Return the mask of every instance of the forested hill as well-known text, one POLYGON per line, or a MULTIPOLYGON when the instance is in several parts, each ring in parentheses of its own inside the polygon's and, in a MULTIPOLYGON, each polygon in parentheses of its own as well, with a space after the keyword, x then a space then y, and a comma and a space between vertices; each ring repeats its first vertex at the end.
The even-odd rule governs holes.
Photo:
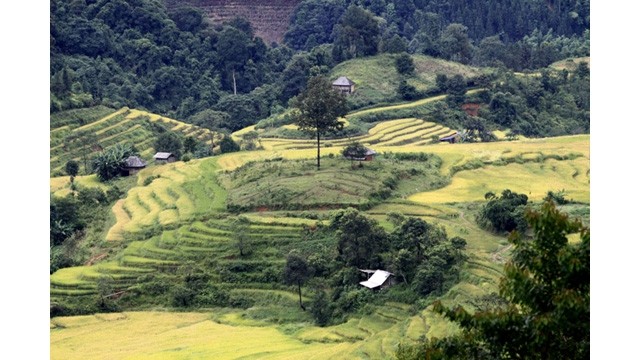
MULTIPOLYGON (((50 112, 100 105, 143 109, 211 129, 237 130, 284 110, 291 98, 299 94, 312 75, 329 75, 338 64, 384 53, 395 54, 425 55, 473 66, 505 67, 513 71, 536 70, 562 59, 589 55, 589 0, 537 1, 509 1, 380 0, 362 1, 332 0, 302 1, 294 8, 282 44, 265 42, 251 22, 256 17, 242 18, 247 6, 258 6, 256 1, 100 0, 83 0, 75 1, 51 0, 50 5, 50 112), (212 25, 205 4, 224 6, 227 12, 217 17, 230 20, 212 25), (232 4, 238 4, 236 13, 232 4)), ((296 1, 281 0, 264 3, 274 9, 271 13, 257 9, 250 10, 275 29, 289 21, 285 9, 296 1)), ((399 92, 390 102, 406 100, 399 92)), ((384 71, 395 72, 391 67, 384 71)))

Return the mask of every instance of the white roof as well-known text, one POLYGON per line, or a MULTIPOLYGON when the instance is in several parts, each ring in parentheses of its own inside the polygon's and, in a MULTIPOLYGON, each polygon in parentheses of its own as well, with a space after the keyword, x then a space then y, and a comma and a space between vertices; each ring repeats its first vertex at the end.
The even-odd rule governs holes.
POLYGON ((167 152, 157 152, 154 156, 155 159, 167 159, 174 154, 167 152))
POLYGON ((376 287, 381 286, 389 277, 389 276, 393 275, 392 273, 382 270, 376 270, 372 276, 366 281, 360 282, 360 284, 368 288, 372 289, 376 287))

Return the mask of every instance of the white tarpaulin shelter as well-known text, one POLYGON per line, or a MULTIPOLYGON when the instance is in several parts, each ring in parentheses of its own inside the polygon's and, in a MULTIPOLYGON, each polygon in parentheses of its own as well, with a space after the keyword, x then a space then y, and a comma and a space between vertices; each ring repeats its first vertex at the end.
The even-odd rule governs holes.
MULTIPOLYGON (((380 286, 384 284, 391 275, 393 275, 392 273, 382 270, 376 270, 370 278, 366 281, 360 282, 360 284, 368 288, 372 289, 380 286)), ((369 271, 364 271, 367 272, 369 271)))

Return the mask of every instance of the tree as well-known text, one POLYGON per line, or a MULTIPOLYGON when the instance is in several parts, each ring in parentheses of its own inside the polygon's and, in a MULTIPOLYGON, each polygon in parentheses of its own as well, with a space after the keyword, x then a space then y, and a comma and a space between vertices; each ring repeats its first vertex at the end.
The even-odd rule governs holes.
POLYGON ((137 155, 134 147, 129 144, 124 144, 118 143, 113 146, 108 148, 97 154, 97 155, 92 162, 94 171, 95 171, 100 181, 107 181, 120 175, 122 167, 124 166, 126 159, 130 156, 137 155))
POLYGON ((240 146, 232 139, 232 137, 225 135, 221 141, 220 142, 220 149, 221 153, 235 152, 240 150, 240 146))
POLYGON ((342 154, 344 157, 351 160, 352 167, 353 169, 353 160, 359 160, 364 159, 366 155, 367 149, 365 146, 358 142, 352 142, 343 149, 342 154))
POLYGON ((488 192, 484 197, 489 199, 488 203, 484 205, 480 212, 479 216, 477 220, 481 226, 492 229, 495 231, 505 231, 509 232, 517 229, 521 231, 526 230, 526 222, 524 216, 524 207, 527 205, 528 199, 527 195, 515 193, 508 189, 502 192, 501 197, 491 197, 488 192))
POLYGON ((76 161, 72 160, 69 160, 65 165, 65 169, 66 173, 70 176, 70 182, 73 186, 75 176, 77 176, 79 169, 79 165, 76 161))
POLYGON ((235 241, 235 244, 239 251, 241 257, 247 255, 251 250, 249 242, 249 230, 250 222, 245 216, 240 216, 233 219, 231 223, 232 236, 235 241))
POLYGON ((182 156, 183 143, 181 137, 176 133, 172 131, 165 131, 158 136, 154 144, 154 147, 157 152, 169 152, 175 155, 178 159, 182 156))
POLYGON ((300 129, 311 132, 315 132, 317 143, 317 168, 320 169, 320 137, 328 132, 343 129, 343 123, 337 118, 345 116, 348 110, 345 96, 339 92, 333 89, 331 84, 326 78, 319 76, 315 76, 308 81, 306 89, 293 101, 294 113, 294 121, 300 129))
POLYGON ((415 65, 413 60, 411 56, 407 53, 402 53, 396 58, 395 63, 396 70, 403 75, 412 75, 415 70, 415 65))
MULTIPOLYGON (((235 96, 237 93, 237 72, 243 70, 247 62, 251 57, 250 48, 251 39, 246 33, 231 26, 225 26, 218 36, 217 48, 222 68, 224 68, 227 75, 231 73, 231 87, 235 96)), ((228 76, 224 78, 228 84, 228 76)))
POLYGON ((368 218, 353 208, 338 211, 331 220, 330 228, 334 229, 337 240, 338 260, 346 265, 361 268, 375 268, 381 265, 381 254, 386 249, 387 235, 383 228, 374 220, 368 218))
POLYGON ((294 249, 295 250, 290 251, 287 257, 284 272, 284 279, 287 284, 296 284, 298 287, 299 299, 299 303, 302 310, 306 310, 302 302, 301 291, 301 286, 311 274, 311 272, 306 258, 301 255, 300 252, 294 249))
POLYGON ((448 79, 448 82, 446 92, 448 94, 446 100, 452 107, 454 107, 463 103, 465 98, 466 88, 467 84, 463 76, 459 74, 455 74, 452 78, 448 79))
POLYGON ((188 136, 184 139, 183 143, 183 147, 186 153, 194 153, 198 145, 198 141, 192 136, 188 136))
POLYGON ((506 307, 471 314, 460 306, 454 309, 447 309, 439 302, 434 303, 434 310, 460 326, 463 332, 454 337, 430 341, 424 346, 428 359, 444 359, 455 358, 478 359, 589 359, 590 350, 590 230, 576 220, 571 220, 559 211, 552 202, 546 201, 540 211, 530 211, 525 215, 533 231, 533 239, 524 239, 520 233, 513 233, 508 240, 514 245, 513 257, 505 266, 505 274, 500 283, 500 295, 509 302, 506 307), (580 233, 580 241, 576 244, 568 243, 567 234, 580 233))
POLYGON ((441 35, 440 42, 440 46, 448 59, 466 64, 471 60, 473 49, 467 34, 468 27, 458 23, 452 23, 447 26, 441 35))
POLYGON ((333 51, 335 61, 341 61, 352 58, 358 57, 376 55, 380 38, 380 30, 378 22, 372 13, 358 6, 352 4, 347 9, 334 28, 334 35, 335 37, 333 51))

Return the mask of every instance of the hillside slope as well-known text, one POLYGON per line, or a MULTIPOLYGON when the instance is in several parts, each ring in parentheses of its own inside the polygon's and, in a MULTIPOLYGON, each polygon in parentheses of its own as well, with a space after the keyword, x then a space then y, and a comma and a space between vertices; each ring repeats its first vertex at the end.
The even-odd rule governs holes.
POLYGON ((237 17, 241 17, 247 19, 251 24, 257 36, 263 39, 266 44, 270 44, 273 42, 280 43, 283 39, 285 33, 289 24, 289 20, 296 6, 302 0, 272 0, 268 1, 254 0, 165 0, 165 4, 169 10, 177 8, 181 6, 192 6, 203 10, 207 16, 209 21, 215 24, 219 24, 237 17))
MULTIPOLYGON (((348 60, 334 67, 329 74, 329 78, 334 80, 341 76, 346 76, 356 83, 356 92, 349 97, 349 102, 355 107, 359 107, 382 103, 398 101, 397 96, 397 89, 403 76, 397 72, 395 65, 395 56, 391 54, 383 54, 375 56, 348 60)), ((459 74, 467 78, 477 76, 488 72, 489 68, 480 68, 423 55, 411 55, 415 65, 415 74, 407 78, 407 83, 414 86, 420 91, 433 90, 436 85, 436 77, 439 73, 450 77, 459 74)))
POLYGON ((77 160, 81 165, 81 169, 85 168, 93 155, 100 150, 118 143, 132 143, 144 158, 150 161, 154 153, 153 144, 159 130, 157 126, 161 124, 163 128, 180 133, 185 136, 191 136, 202 141, 209 141, 211 136, 208 130, 200 127, 144 111, 124 107, 118 110, 102 106, 79 109, 60 112, 51 115, 50 124, 50 171, 52 175, 61 175, 66 162, 70 160, 77 160))

